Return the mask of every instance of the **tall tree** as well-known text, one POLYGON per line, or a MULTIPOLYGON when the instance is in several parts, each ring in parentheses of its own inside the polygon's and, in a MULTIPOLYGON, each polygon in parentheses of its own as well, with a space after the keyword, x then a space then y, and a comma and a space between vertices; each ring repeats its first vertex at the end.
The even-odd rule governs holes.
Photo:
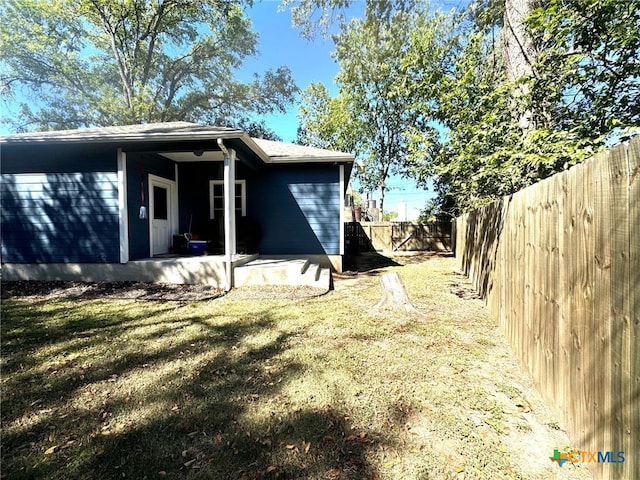
POLYGON ((334 56, 340 66, 340 71, 336 78, 341 93, 334 99, 328 98, 328 92, 317 86, 312 86, 303 96, 301 112, 302 119, 301 140, 318 139, 328 146, 355 151, 365 168, 356 174, 364 191, 380 191, 380 211, 384 210, 384 197, 388 187, 386 181, 391 174, 407 174, 406 164, 407 156, 408 134, 415 126, 421 124, 423 116, 407 106, 410 102, 406 89, 399 88, 402 83, 400 64, 403 50, 407 47, 412 26, 415 16, 397 12, 390 17, 388 22, 379 22, 354 19, 334 38, 336 49, 334 56))
POLYGON ((19 118, 11 119, 16 129, 37 127, 54 129, 84 126, 179 120, 203 121, 223 125, 235 125, 250 122, 252 114, 284 110, 298 90, 285 66, 256 77, 248 84, 234 79, 234 73, 246 57, 256 54, 257 37, 240 4, 219 0, 7 0, 0 6, 0 54, 3 60, 0 76, 3 97, 17 102, 21 100, 19 118))
MULTIPOLYGON (((514 18, 514 3, 489 0, 485 6, 503 5, 504 15, 482 9, 468 10, 470 21, 461 22, 455 29, 453 44, 443 50, 437 48, 445 40, 433 37, 431 31, 418 28, 413 32, 412 43, 404 63, 415 98, 421 98, 423 111, 431 110, 443 129, 443 148, 435 155, 423 155, 430 142, 430 135, 414 135, 413 153, 416 176, 436 176, 444 200, 454 198, 459 209, 467 209, 490 202, 498 196, 508 194, 568 167, 588 157, 608 139, 616 139, 623 129, 640 126, 640 8, 636 0, 547 0, 538 8, 514 18), (523 23, 525 28, 515 27, 514 23, 523 23)), ((524 8, 528 9, 534 4, 527 0, 524 8)))
POLYGON ((458 208, 466 208, 484 203, 498 195, 511 193, 526 184, 526 177, 535 170, 526 162, 532 160, 516 153, 522 134, 512 115, 512 94, 505 80, 499 39, 489 32, 477 32, 461 18, 454 20, 449 17, 441 21, 434 30, 433 25, 423 25, 413 31, 411 44, 403 61, 403 68, 408 77, 407 83, 415 100, 415 106, 419 111, 430 112, 430 118, 437 122, 441 133, 439 139, 434 137, 432 131, 416 131, 412 138, 411 148, 412 170, 417 179, 436 178, 438 192, 449 213, 454 214, 451 198, 455 198, 458 208), (443 144, 436 149, 438 139, 443 144))

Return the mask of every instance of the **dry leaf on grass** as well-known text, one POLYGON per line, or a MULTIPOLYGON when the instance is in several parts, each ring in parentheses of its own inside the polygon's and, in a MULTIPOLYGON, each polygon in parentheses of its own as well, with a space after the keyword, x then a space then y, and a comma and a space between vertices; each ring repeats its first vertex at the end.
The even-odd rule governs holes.
POLYGON ((58 445, 55 445, 47 449, 44 453, 46 455, 50 455, 56 452, 59 447, 58 445))

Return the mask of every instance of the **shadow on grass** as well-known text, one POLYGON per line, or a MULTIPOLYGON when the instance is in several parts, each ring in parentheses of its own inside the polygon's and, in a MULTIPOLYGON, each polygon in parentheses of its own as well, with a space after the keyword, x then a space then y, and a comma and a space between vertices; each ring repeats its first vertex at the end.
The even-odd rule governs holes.
POLYGON ((372 272, 376 270, 392 266, 401 266, 401 264, 390 258, 377 252, 364 252, 357 255, 348 255, 343 258, 343 270, 361 273, 366 272, 372 272))
POLYGON ((235 319, 221 315, 190 314, 188 307, 177 310, 173 304, 159 304, 81 302, 60 304, 11 301, 3 303, 2 341, 3 359, 2 459, 3 477, 16 479, 133 478, 319 478, 333 475, 342 478, 369 478, 374 474, 366 453, 384 441, 380 432, 355 430, 337 404, 321 407, 288 405, 283 389, 304 373, 302 364, 286 355, 292 335, 297 334, 277 331, 278 311, 273 309, 254 309, 249 316, 235 319))
POLYGON ((414 252, 409 252, 387 253, 384 255, 378 252, 363 252, 356 255, 346 255, 343 260, 343 268, 345 272, 348 271, 363 273, 367 272, 376 274, 376 270, 388 267, 422 263, 433 259, 455 257, 454 253, 445 251, 418 251, 414 252))

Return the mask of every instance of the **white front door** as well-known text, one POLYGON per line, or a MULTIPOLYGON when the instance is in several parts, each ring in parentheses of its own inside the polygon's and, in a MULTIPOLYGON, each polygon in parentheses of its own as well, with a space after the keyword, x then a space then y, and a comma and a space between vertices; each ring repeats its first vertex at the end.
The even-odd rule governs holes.
POLYGON ((173 234, 177 233, 175 224, 177 220, 175 189, 175 182, 159 177, 149 175, 149 204, 150 210, 149 214, 150 232, 150 255, 152 256, 169 252, 172 245, 173 234))

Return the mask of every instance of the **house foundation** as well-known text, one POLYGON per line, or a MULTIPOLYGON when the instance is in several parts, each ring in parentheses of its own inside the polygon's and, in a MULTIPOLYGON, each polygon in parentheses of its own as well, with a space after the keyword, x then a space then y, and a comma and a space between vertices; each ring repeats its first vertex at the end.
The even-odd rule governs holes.
MULTIPOLYGON (((58 281, 103 282, 130 281, 135 282, 181 284, 197 284, 225 288, 227 280, 227 258, 222 255, 205 255, 201 256, 166 256, 134 261, 123 264, 104 263, 100 264, 76 263, 29 264, 7 263, 2 265, 2 279, 6 281, 58 281)), ((276 256, 261 257, 257 254, 251 255, 234 255, 232 262, 234 287, 271 285, 308 286, 329 290, 331 270, 340 271, 335 268, 335 261, 325 256, 276 256)))

